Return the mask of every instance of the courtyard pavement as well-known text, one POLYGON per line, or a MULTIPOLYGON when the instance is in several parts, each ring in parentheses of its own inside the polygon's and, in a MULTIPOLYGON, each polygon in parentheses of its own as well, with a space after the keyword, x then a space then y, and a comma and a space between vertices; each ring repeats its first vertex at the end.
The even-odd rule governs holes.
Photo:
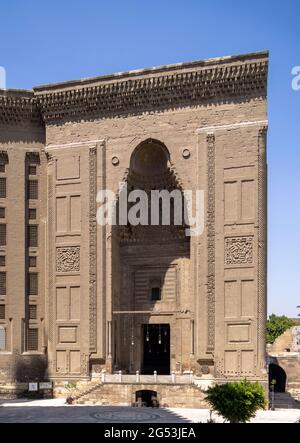
MULTIPOLYGON (((154 424, 159 423, 205 423, 209 417, 209 411, 196 409, 157 409, 145 408, 141 409, 126 407, 96 406, 88 406, 84 405, 72 406, 66 406, 63 399, 54 399, 52 400, 0 400, 0 423, 137 423, 150 423, 154 424)), ((266 411, 260 411, 252 422, 261 423, 294 423, 300 420, 300 409, 284 409, 286 410, 266 411)), ((224 421, 214 413, 213 418, 220 423, 224 421)))

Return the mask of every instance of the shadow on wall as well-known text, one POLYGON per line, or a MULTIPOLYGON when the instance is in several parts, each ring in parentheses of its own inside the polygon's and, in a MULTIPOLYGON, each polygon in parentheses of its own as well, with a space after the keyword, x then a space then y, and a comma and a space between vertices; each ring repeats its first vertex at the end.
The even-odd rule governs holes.
POLYGON ((48 360, 47 356, 43 355, 29 356, 24 356, 16 355, 14 360, 13 367, 13 377, 16 382, 25 383, 37 381, 48 381, 48 360))

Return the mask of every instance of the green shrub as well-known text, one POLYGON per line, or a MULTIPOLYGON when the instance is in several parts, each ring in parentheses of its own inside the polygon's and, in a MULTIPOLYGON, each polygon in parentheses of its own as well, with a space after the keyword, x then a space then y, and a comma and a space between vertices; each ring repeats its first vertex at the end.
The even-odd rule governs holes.
POLYGON ((263 387, 258 383, 252 383, 245 380, 244 381, 224 384, 222 385, 218 385, 209 389, 207 393, 206 401, 211 405, 212 409, 222 416, 231 423, 245 423, 255 416, 257 410, 262 409, 266 406, 265 396, 263 387))
POLYGON ((287 330, 296 325, 295 321, 292 320, 285 316, 277 316, 274 314, 272 314, 267 321, 267 343, 272 344, 274 343, 276 339, 280 336, 287 330))

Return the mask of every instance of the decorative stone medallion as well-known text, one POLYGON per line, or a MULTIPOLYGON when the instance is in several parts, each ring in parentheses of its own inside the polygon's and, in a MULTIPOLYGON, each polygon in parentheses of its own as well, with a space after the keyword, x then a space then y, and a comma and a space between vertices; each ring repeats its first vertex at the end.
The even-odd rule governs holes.
POLYGON ((182 153, 183 158, 185 159, 189 159, 191 155, 191 153, 189 149, 184 149, 182 153))
POLYGON ((60 273, 69 272, 80 272, 80 246, 69 246, 67 247, 57 247, 56 252, 56 268, 57 272, 62 272, 60 273))
POLYGON ((112 158, 112 165, 114 166, 118 166, 119 164, 119 158, 115 156, 115 157, 112 158))
POLYGON ((253 237, 247 236, 249 237, 233 237, 225 239, 225 265, 242 265, 253 264, 253 237))

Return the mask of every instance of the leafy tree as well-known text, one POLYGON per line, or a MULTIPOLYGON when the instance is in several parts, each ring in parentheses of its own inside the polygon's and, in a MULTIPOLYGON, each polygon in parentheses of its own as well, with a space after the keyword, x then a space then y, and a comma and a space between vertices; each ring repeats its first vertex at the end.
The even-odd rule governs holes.
POLYGON ((267 322, 267 343, 272 344, 274 343, 276 339, 280 336, 287 330, 296 325, 296 323, 292 320, 285 316, 276 316, 275 314, 271 314, 267 322))
POLYGON ((245 381, 224 384, 209 388, 207 394, 206 399, 211 406, 213 410, 222 416, 231 423, 245 423, 255 416, 257 410, 265 408, 266 404, 264 389, 259 383, 252 383, 246 380, 245 381))

